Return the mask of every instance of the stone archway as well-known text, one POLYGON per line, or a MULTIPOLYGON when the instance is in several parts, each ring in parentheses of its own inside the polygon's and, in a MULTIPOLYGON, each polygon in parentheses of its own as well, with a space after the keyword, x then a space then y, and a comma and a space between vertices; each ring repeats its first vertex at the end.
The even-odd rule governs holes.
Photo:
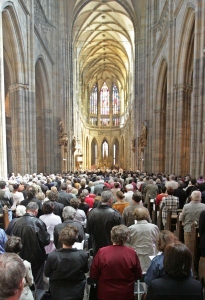
POLYGON ((0 125, 1 129, 0 138, 0 144, 2 148, 0 151, 2 154, 0 160, 4 160, 0 164, 0 174, 6 178, 7 176, 7 171, 18 172, 25 174, 28 169, 28 161, 26 158, 28 152, 26 142, 27 131, 25 110, 28 86, 25 73, 25 51, 22 33, 16 11, 14 6, 10 1, 4 8, 2 14, 3 49, 3 66, 4 72, 0 80, 4 83, 0 86, 4 86, 4 91, 2 90, 0 94, 1 98, 1 112, 0 125))
POLYGON ((177 84, 175 88, 176 92, 176 111, 177 115, 176 122, 176 142, 177 140, 176 154, 175 169, 178 174, 185 175, 190 173, 190 166, 191 138, 191 108, 193 85, 194 51, 195 18, 195 13, 194 9, 189 7, 186 12, 185 16, 185 20, 182 28, 181 37, 181 41, 179 51, 178 64, 177 66, 179 71, 177 78, 177 84))

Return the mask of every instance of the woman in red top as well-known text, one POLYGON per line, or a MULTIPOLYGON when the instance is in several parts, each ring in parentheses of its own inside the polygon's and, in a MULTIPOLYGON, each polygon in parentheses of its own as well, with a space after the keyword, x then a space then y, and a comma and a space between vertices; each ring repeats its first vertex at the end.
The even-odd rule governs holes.
POLYGON ((122 300, 134 300, 134 285, 135 281, 141 277, 142 272, 139 260, 135 250, 131 248, 124 245, 129 235, 129 229, 124 225, 120 225, 118 226, 114 226, 111 231, 111 238, 113 245, 105 247, 99 249, 95 257, 91 266, 90 274, 90 278, 98 281, 98 300, 111 300, 115 299, 122 300))

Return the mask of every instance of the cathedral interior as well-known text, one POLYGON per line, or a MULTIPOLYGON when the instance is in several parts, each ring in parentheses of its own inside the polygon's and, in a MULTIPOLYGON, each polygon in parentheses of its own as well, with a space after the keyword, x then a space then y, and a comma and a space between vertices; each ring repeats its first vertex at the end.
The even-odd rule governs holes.
POLYGON ((60 0, 1 0, 0 5, 0 127, 0 176, 6 178, 8 173, 12 172, 24 174, 38 172, 55 173, 91 169, 120 167, 127 170, 131 169, 149 172, 184 175, 189 174, 194 176, 205 175, 205 121, 203 116, 205 111, 205 0, 60 0))

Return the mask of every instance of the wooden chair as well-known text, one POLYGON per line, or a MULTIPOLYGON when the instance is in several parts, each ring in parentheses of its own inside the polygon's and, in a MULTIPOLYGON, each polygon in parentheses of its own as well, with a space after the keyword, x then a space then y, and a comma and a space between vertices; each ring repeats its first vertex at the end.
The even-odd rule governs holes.
POLYGON ((10 221, 9 220, 8 210, 7 206, 4 206, 2 210, 2 212, 4 213, 0 214, 0 228, 4 229, 5 230, 6 230, 10 221))
POLYGON ((173 232, 176 230, 177 216, 177 214, 172 212, 173 211, 169 210, 167 212, 167 219, 165 227, 165 229, 170 231, 173 232))
POLYGON ((162 209, 159 208, 159 214, 157 218, 157 225, 159 229, 159 230, 163 230, 164 228, 162 221, 162 209))

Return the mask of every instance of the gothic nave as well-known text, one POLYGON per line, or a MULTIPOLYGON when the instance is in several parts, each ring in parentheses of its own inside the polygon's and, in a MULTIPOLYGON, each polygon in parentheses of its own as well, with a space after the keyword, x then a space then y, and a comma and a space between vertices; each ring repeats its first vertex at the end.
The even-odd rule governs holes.
POLYGON ((8 173, 13 172, 22 174, 40 172, 52 173, 101 168, 112 168, 117 165, 122 168, 152 172, 163 172, 184 175, 189 173, 194 176, 205 175, 205 122, 203 118, 205 107, 205 0, 68 0, 9 0, 1 0, 0 5, 0 128, 0 177, 6 178, 8 173))

